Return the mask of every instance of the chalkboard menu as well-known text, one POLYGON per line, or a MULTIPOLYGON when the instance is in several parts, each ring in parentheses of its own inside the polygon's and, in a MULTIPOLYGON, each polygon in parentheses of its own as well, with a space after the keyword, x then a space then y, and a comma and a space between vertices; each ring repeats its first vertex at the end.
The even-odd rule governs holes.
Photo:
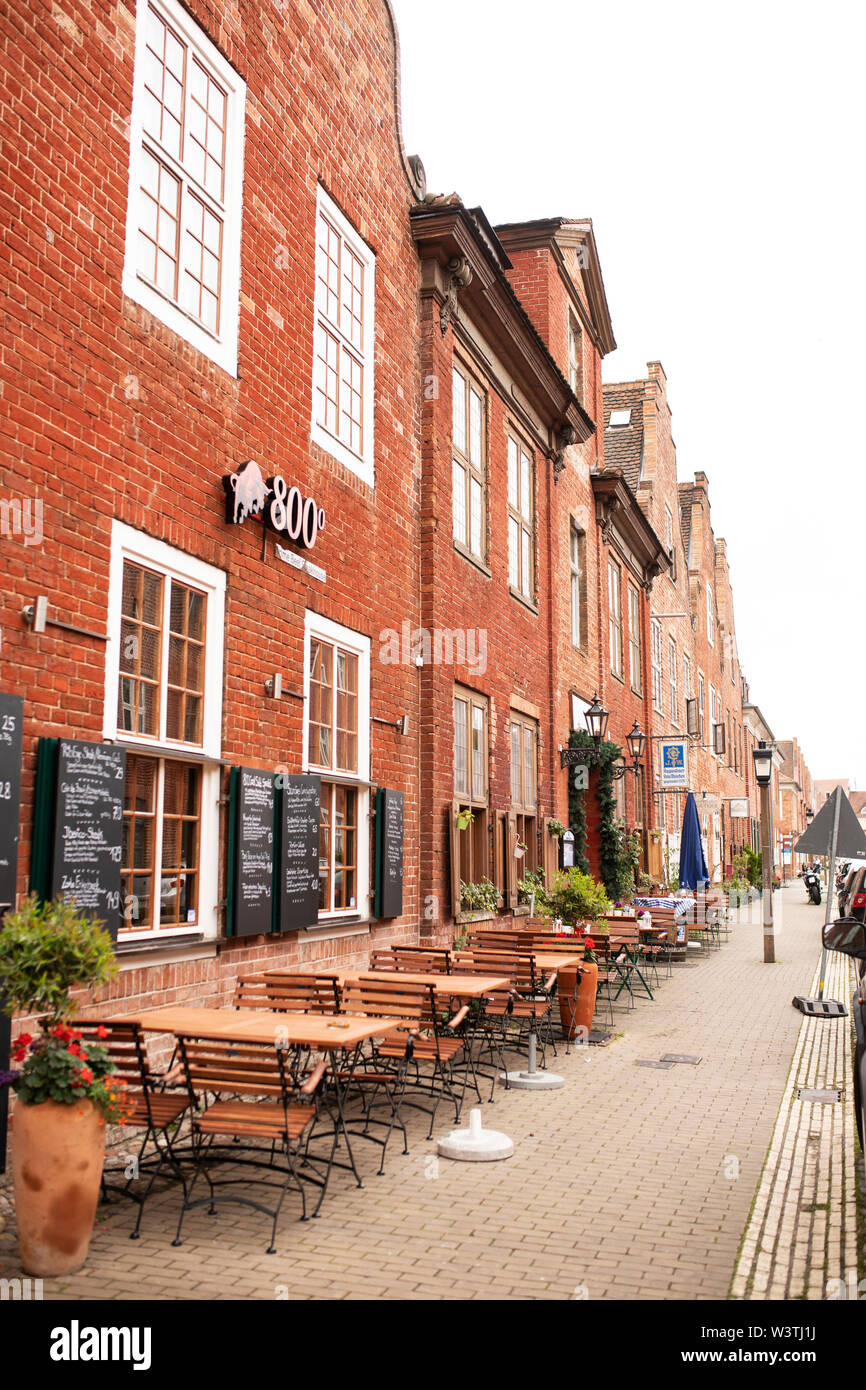
POLYGON ((125 765, 126 753, 121 747, 60 739, 58 750, 53 850, 50 896, 62 895, 74 901, 81 910, 103 920, 115 940, 121 921, 121 866, 125 765))
POLYGON ((281 780, 280 850, 279 863, 279 931, 285 932, 316 925, 318 921, 321 796, 321 780, 319 776, 285 775, 281 780))
POLYGON ((387 918, 399 916, 402 912, 404 816, 404 798, 401 792, 379 789, 377 797, 376 844, 376 875, 375 916, 387 918))
POLYGON ((0 912, 15 904, 16 892, 20 807, 23 705, 22 697, 0 693, 0 912))
POLYGON ((244 936, 270 933, 272 928, 273 884, 274 791, 273 776, 270 772, 240 767, 237 779, 237 814, 235 848, 234 913, 234 930, 236 935, 244 936))

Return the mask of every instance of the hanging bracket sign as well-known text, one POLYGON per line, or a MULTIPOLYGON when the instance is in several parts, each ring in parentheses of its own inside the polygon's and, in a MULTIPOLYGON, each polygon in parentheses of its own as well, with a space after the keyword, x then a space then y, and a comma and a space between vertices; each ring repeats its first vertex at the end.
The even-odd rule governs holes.
POLYGON ((304 497, 297 486, 289 486, 280 474, 265 479, 256 460, 248 460, 239 466, 235 473, 223 476, 222 482, 226 495, 226 522, 232 525, 240 525, 250 516, 261 516, 265 526, 305 549, 311 549, 315 546, 318 535, 325 527, 325 512, 312 497, 304 497))
POLYGON ((685 738, 675 740, 664 740, 661 744, 661 784, 663 788, 678 789, 688 789, 688 743, 685 738))

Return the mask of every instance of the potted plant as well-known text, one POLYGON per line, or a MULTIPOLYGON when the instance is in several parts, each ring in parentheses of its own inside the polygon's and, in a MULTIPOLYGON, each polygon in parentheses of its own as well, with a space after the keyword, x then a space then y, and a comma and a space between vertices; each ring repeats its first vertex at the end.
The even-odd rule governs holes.
POLYGON ((489 914, 496 912, 499 900, 499 891, 489 878, 485 877, 477 883, 467 883, 461 880, 460 885, 460 902, 461 912, 471 913, 475 915, 489 914))
POLYGON ((76 1006, 70 992, 78 988, 94 988, 106 983, 117 971, 110 934, 62 898, 41 905, 34 895, 5 917, 0 933, 0 995, 7 1013, 40 1017, 40 1035, 19 1033, 11 1056, 16 1069, 0 1076, 15 1092, 13 1159, 14 1194, 22 1265, 26 1273, 40 1277, 73 1273, 86 1261, 102 1176, 106 1119, 123 1119, 122 1081, 114 1075, 107 1049, 90 1043, 82 1047, 81 1036, 67 1023, 76 1006))
MULTIPOLYGON (((571 924, 577 933, 583 930, 602 931, 607 930, 604 916, 611 908, 604 886, 595 882, 591 875, 582 873, 577 867, 557 873, 550 889, 542 891, 538 897, 545 915, 571 924)), ((566 1038, 573 1039, 579 1030, 585 1030, 588 1036, 594 1014, 597 989, 598 967, 591 954, 592 937, 586 937, 585 942, 590 954, 579 967, 560 969, 558 977, 558 995, 562 1028, 566 1038)))
POLYGON ((551 836, 561 839, 565 833, 566 827, 554 818, 548 820, 548 830, 551 836))
POLYGON ((469 808, 456 811, 456 826, 459 831, 466 830, 474 820, 474 815, 469 808))
POLYGON ((541 900, 544 884, 544 875, 541 869, 526 871, 522 878, 518 880, 516 885, 517 891, 518 904, 522 906, 529 906, 533 912, 536 900, 541 900))

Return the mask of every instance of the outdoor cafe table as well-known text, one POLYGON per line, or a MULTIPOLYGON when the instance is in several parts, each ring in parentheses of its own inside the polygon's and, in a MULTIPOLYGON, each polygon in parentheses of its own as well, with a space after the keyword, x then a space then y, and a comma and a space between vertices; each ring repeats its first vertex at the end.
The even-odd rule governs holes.
MULTIPOLYGON (((428 985, 432 986, 437 996, 470 999, 480 998, 487 993, 509 989, 510 978, 497 976, 447 975, 423 972, 374 971, 337 968, 316 969, 316 974, 335 979, 341 988, 347 982, 355 982, 361 979, 385 980, 428 985)), ((273 970, 264 972, 269 979, 290 976, 295 972, 286 970, 273 970)))
POLYGON ((404 1020, 358 1016, 178 1006, 143 1010, 104 1021, 134 1023, 147 1031, 243 1042, 273 1042, 275 1046, 308 1048, 329 1053, 338 1115, 334 1124, 333 1140, 316 1212, 322 1206, 332 1166, 347 1166, 336 1162, 335 1154, 340 1133, 345 1140, 351 1169, 359 1186, 363 1186, 355 1164, 344 1116, 344 1099, 354 1073, 362 1042, 401 1027, 410 1028, 411 1024, 404 1020), (336 1053, 352 1052, 350 1065, 343 1069, 343 1083, 336 1053))

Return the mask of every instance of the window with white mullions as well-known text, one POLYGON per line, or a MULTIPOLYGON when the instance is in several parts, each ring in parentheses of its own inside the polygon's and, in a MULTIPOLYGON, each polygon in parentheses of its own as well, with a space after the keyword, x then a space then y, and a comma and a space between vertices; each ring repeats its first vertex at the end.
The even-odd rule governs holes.
POLYGON ((623 678, 623 622, 621 593, 622 577, 619 565, 609 560, 608 568, 609 636, 611 674, 621 679, 623 678))
POLYGON ((245 85, 203 31, 176 0, 144 0, 138 5, 126 245, 123 290, 234 375, 236 371, 245 85))
POLYGON ((656 618, 651 621, 651 656, 652 678, 652 699, 653 707, 659 712, 663 712, 662 644, 661 624, 656 618))
POLYGON ((308 611, 305 624, 306 664, 304 770, 320 774, 321 784, 320 843, 319 868, 320 887, 319 918, 356 914, 367 907, 368 868, 369 750, 369 639, 308 611))
POLYGON ((375 255, 320 186, 317 199, 313 411, 312 431, 314 440, 372 485, 373 474, 374 277, 375 255))
POLYGON ((678 667, 677 644, 673 638, 669 638, 668 652, 670 711, 671 722, 677 725, 679 721, 678 686, 678 667))
POLYGON ((452 438, 453 538, 469 553, 482 561, 486 561, 486 418, 485 397, 480 387, 462 368, 454 367, 452 374, 452 438))
POLYGON ((631 688, 635 693, 640 694, 642 689, 641 664, 641 626, 640 597, 637 588, 629 583, 628 590, 629 637, 629 657, 630 679, 631 688))
POLYGON ((570 529, 570 575, 571 625, 572 645, 577 648, 582 647, 586 618, 585 535, 572 521, 570 529))
POLYGON ((168 930, 179 932, 201 930, 215 936, 219 821, 218 798, 225 576, 221 573, 119 523, 113 524, 109 595, 109 639, 106 660, 105 736, 127 747, 121 862, 123 923, 119 933, 126 942, 168 930), (196 762, 184 754, 196 752, 196 762))
POLYGON ((535 592, 534 500, 533 459, 526 447, 509 435, 508 444, 508 568, 510 588, 532 602, 535 592))
POLYGON ((536 756, 538 733, 537 722, 511 712, 510 735, 511 809, 516 815, 516 822, 518 846, 524 845, 525 849, 518 863, 518 877, 538 867, 537 820, 537 785, 536 756))
POLYGON ((455 849, 460 880, 475 884, 489 873, 488 814, 488 703, 486 698, 459 687, 454 695, 454 814, 462 819, 457 823, 455 849))

